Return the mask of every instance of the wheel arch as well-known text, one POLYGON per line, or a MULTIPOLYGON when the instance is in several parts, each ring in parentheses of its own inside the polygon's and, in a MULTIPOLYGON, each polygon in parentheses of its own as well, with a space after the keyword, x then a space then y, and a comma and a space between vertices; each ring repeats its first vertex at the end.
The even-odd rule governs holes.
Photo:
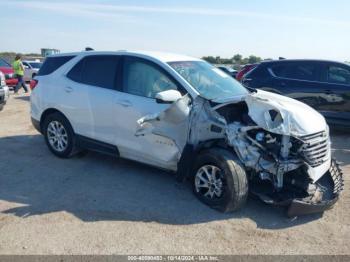
POLYGON ((190 177, 193 170, 193 166, 195 162, 196 157, 202 152, 211 148, 219 148, 225 150, 230 153, 234 155, 236 155, 236 154, 233 149, 229 150, 230 148, 225 141, 225 139, 213 139, 211 140, 202 141, 197 145, 195 146, 190 144, 186 144, 182 152, 181 157, 177 165, 177 180, 182 182, 183 181, 184 181, 190 177))
POLYGON ((48 116, 55 113, 58 113, 64 117, 69 123, 73 130, 74 133, 73 125, 72 127, 72 125, 68 118, 59 110, 55 108, 50 108, 46 109, 41 115, 40 120, 40 132, 43 133, 43 125, 46 118, 48 116))

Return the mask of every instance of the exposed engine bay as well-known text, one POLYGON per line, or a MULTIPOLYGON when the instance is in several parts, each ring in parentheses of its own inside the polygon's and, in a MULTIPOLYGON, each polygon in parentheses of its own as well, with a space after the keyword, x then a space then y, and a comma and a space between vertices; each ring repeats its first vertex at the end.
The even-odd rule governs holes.
POLYGON ((249 181, 250 191, 261 198, 265 203, 289 206, 288 215, 291 216, 322 211, 331 207, 337 200, 343 186, 342 172, 336 162, 332 160, 328 127, 323 118, 312 109, 301 103, 281 96, 262 91, 247 96, 234 98, 230 101, 209 101, 199 96, 193 99, 186 95, 169 106, 166 110, 155 115, 145 116, 138 121, 139 126, 136 135, 145 135, 151 133, 169 138, 175 143, 178 149, 178 153, 173 160, 177 164, 183 160, 185 147, 191 145, 195 152, 202 147, 217 144, 234 152, 245 167, 249 181))

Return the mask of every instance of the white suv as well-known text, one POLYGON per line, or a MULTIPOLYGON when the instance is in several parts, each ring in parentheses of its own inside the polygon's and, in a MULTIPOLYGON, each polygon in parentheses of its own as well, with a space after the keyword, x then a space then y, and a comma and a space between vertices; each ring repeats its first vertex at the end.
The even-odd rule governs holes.
POLYGON ((338 166, 331 156, 328 126, 322 116, 307 105, 292 99, 267 92, 247 89, 219 69, 197 58, 157 52, 100 52, 91 51, 50 56, 46 59, 32 85, 31 104, 32 124, 44 135, 49 149, 57 156, 66 158, 81 150, 89 149, 137 161, 175 172, 179 180, 191 180, 195 195, 207 205, 224 212, 237 210, 245 203, 249 189, 267 203, 288 206, 288 216, 324 211, 334 205, 343 186, 342 174, 338 166))

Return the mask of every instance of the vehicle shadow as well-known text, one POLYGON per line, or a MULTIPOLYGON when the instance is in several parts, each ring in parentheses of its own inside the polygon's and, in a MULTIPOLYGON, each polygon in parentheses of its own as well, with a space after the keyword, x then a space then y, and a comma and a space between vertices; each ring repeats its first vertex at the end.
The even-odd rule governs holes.
POLYGON ((30 96, 28 95, 26 96, 14 96, 15 99, 19 99, 20 100, 29 102, 30 100, 30 96))
POLYGON ((41 135, 29 135, 27 136, 16 136, 0 138, 0 201, 5 201, 0 210, 3 214, 11 214, 21 217, 25 217, 63 211, 67 212, 86 222, 111 220, 157 222, 166 224, 181 225, 204 223, 212 221, 242 219, 249 219, 255 222, 258 228, 278 229, 290 227, 310 222, 323 216, 317 215, 306 216, 295 219, 287 219, 284 209, 267 205, 251 197, 249 198, 246 206, 242 210, 229 214, 223 214, 209 208, 197 200, 192 193, 188 183, 177 183, 173 174, 134 162, 115 158, 95 153, 89 153, 85 156, 77 156, 70 159, 60 159, 52 155, 48 150, 41 135))

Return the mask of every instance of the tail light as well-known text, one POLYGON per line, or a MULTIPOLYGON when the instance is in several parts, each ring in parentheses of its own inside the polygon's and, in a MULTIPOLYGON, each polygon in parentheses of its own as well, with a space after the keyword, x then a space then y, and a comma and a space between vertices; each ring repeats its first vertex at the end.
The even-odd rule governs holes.
POLYGON ((30 89, 32 90, 37 86, 38 82, 38 80, 34 79, 33 78, 30 82, 30 89))

